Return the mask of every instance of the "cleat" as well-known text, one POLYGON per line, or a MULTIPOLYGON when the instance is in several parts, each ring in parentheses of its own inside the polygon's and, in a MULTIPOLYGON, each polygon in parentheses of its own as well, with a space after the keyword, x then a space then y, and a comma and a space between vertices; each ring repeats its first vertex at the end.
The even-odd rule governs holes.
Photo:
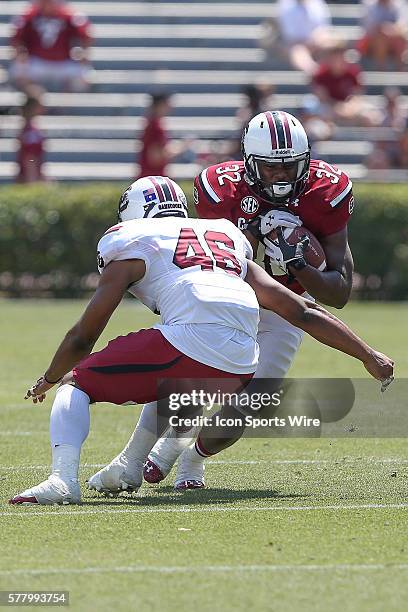
POLYGON ((129 493, 137 492, 142 483, 142 462, 134 461, 131 468, 129 463, 124 457, 118 456, 109 464, 90 477, 86 483, 88 489, 96 491, 110 497, 115 497, 125 491, 129 493))
POLYGON ((13 505, 30 505, 34 504, 49 505, 58 505, 79 504, 81 501, 81 494, 79 484, 75 478, 68 481, 62 480, 57 474, 51 474, 49 478, 36 486, 26 490, 8 501, 13 505))
POLYGON ((205 468, 204 460, 197 460, 197 454, 195 451, 193 444, 182 453, 178 466, 174 487, 175 490, 182 490, 204 488, 205 484, 204 474, 205 468))
POLYGON ((205 484, 204 481, 192 480, 185 480, 183 481, 177 482, 174 486, 175 491, 176 490, 185 490, 192 489, 205 488, 205 484))
POLYGON ((143 476, 145 481, 151 484, 160 483, 165 477, 165 476, 159 467, 155 462, 148 458, 143 465, 143 476))

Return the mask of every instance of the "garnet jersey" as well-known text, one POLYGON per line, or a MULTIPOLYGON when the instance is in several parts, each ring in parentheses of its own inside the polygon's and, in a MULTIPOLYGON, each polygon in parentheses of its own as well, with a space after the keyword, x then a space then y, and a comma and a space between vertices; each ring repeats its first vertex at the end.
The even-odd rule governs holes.
POLYGON ((69 60, 71 48, 80 41, 84 45, 90 43, 89 22, 83 14, 74 12, 69 6, 57 6, 54 14, 49 16, 42 14, 41 9, 35 5, 27 9, 25 13, 14 20, 14 32, 12 36, 12 45, 17 46, 22 46, 26 48, 30 56, 34 56, 49 61, 62 61, 69 60))
MULTIPOLYGON (((248 223, 259 214, 274 208, 271 204, 255 195, 245 178, 244 161, 232 161, 208 167, 195 178, 194 198, 199 218, 227 218, 243 231, 248 223)), ((300 217, 303 225, 316 235, 318 239, 340 231, 346 226, 354 205, 351 180, 341 170, 320 160, 311 160, 309 177, 304 192, 285 209, 300 217)), ((287 286, 297 293, 304 293, 304 288, 295 281, 287 286)), ((273 278, 287 285, 288 275, 276 273, 273 278)))
POLYGON ((173 217, 153 219, 137 219, 121 223, 108 229, 98 244, 98 266, 100 271, 113 260, 141 259, 146 263, 146 276, 129 288, 130 292, 154 312, 160 312, 162 324, 156 326, 171 344, 190 357, 205 364, 228 372, 243 373, 254 372, 258 356, 256 338, 259 316, 259 307, 254 291, 244 280, 247 270, 247 258, 252 258, 252 248, 243 234, 229 221, 222 219, 213 221, 173 217))

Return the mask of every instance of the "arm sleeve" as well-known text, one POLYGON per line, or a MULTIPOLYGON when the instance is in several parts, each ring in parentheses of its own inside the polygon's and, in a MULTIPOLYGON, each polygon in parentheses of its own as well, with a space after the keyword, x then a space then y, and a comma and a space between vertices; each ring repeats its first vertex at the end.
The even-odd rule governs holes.
POLYGON ((74 35, 83 43, 88 44, 92 41, 91 31, 91 26, 90 22, 84 14, 80 13, 72 13, 70 20, 70 25, 74 35))
POLYGON ((228 208, 225 197, 222 197, 221 191, 217 187, 213 166, 204 170, 195 178, 194 185, 194 199, 197 215, 200 218, 215 219, 225 218, 231 220, 228 212, 228 208))
POLYGON ((324 226, 325 230, 323 235, 330 235, 341 231, 347 224, 354 209, 354 199, 351 180, 344 174, 342 174, 342 179, 336 187, 338 189, 331 189, 328 194, 327 201, 325 220, 324 226))
POLYGON ((25 15, 21 15, 12 20, 11 27, 10 45, 14 46, 18 46, 25 45, 25 37, 26 29, 28 21, 25 15))

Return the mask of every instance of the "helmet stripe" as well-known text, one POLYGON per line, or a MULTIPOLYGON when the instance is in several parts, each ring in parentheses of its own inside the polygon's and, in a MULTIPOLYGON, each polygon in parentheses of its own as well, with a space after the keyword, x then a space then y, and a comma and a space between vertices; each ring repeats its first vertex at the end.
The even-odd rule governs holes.
POLYGON ((164 179, 170 190, 172 196, 172 200, 176 202, 178 201, 178 197, 173 184, 171 180, 169 178, 165 177, 164 178, 164 179))
POLYGON ((277 148, 282 149, 286 148, 286 141, 284 129, 282 120, 279 112, 274 111, 272 114, 274 121, 278 138, 278 144, 277 148))
POLYGON ((274 119, 271 112, 267 111, 265 113, 268 123, 271 137, 272 149, 276 149, 277 147, 277 138, 275 126, 274 119))
POLYGON ((292 141, 291 132, 288 120, 288 118, 285 112, 281 112, 281 116, 283 120, 284 130, 285 131, 286 143, 287 148, 292 148, 292 141))
POLYGON ((154 186, 160 202, 164 202, 165 200, 164 192, 163 191, 160 185, 157 181, 156 178, 151 176, 152 177, 149 177, 154 186))
POLYGON ((167 202, 172 201, 173 201, 172 195, 168 185, 166 181, 163 177, 157 177, 158 182, 160 186, 163 191, 165 198, 167 202))

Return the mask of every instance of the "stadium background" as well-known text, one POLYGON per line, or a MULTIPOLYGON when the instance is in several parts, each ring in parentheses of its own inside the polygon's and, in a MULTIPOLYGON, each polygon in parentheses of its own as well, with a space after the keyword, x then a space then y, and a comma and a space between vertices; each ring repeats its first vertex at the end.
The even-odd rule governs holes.
MULTIPOLYGON (((118 195, 136 175, 136 153, 149 93, 168 91, 173 94, 173 112, 166 122, 172 139, 194 142, 194 161, 170 164, 169 176, 182 182, 191 202, 191 180, 205 163, 206 154, 216 151, 221 155, 231 141, 239 139, 240 125, 235 113, 244 103, 243 86, 260 82, 276 86, 271 98, 273 106, 298 114, 308 88, 306 75, 292 69, 282 53, 268 53, 262 48, 263 22, 276 16, 276 4, 268 0, 253 2, 102 2, 91 0, 74 4, 91 19, 95 39, 91 51, 92 64, 91 91, 82 93, 47 93, 44 98, 46 113, 39 121, 47 137, 46 174, 58 183, 24 188, 0 187, 0 291, 7 296, 78 296, 94 285, 94 247, 101 232, 113 222, 118 195)), ((408 293, 408 246, 407 169, 376 171, 366 169, 364 164, 375 143, 390 137, 389 128, 337 127, 331 140, 314 142, 313 155, 338 165, 348 173, 355 183, 356 211, 350 225, 350 240, 356 263, 354 298, 405 299, 408 293)), ((7 81, 7 68, 11 55, 8 40, 11 18, 22 11, 25 2, 10 0, 0 5, 0 61, 3 66, 0 76, 0 106, 9 110, 0 120, 0 181, 10 183, 16 174, 16 138, 21 122, 19 111, 24 95, 11 88, 7 81)), ((360 2, 330 2, 334 35, 355 45, 362 34, 360 23, 363 8, 360 2)), ((367 99, 377 108, 383 104, 382 95, 386 86, 400 86, 403 108, 407 107, 408 73, 366 69, 364 75, 367 99)))

